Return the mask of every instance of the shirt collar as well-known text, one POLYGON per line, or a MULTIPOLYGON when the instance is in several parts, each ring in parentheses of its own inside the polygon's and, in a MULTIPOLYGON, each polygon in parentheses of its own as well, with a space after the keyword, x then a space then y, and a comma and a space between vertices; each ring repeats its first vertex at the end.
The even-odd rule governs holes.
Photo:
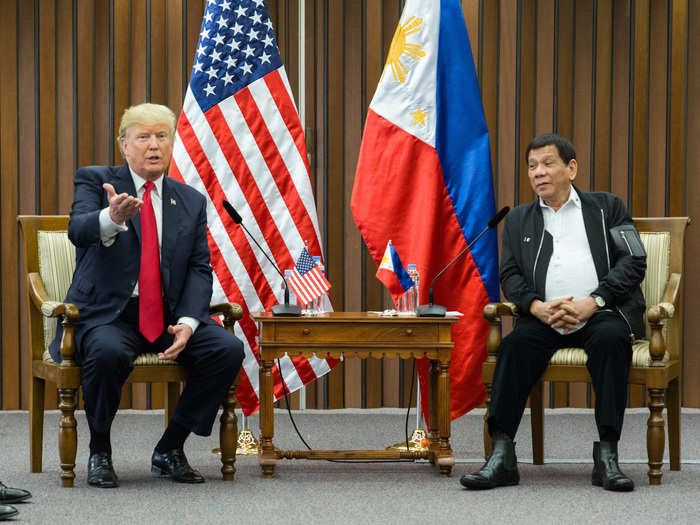
MULTIPOLYGON (((580 199, 573 185, 570 185, 570 194, 568 200, 564 203, 560 209, 564 207, 571 202, 575 207, 581 208, 581 204, 580 199)), ((540 207, 550 209, 552 208, 546 204, 540 196, 539 201, 540 207)))
MULTIPOLYGON (((134 172, 130 165, 129 168, 137 193, 147 181, 143 178, 134 172)), ((155 190, 158 196, 162 198, 162 187, 164 178, 162 174, 157 180, 153 181, 155 186, 155 190)))

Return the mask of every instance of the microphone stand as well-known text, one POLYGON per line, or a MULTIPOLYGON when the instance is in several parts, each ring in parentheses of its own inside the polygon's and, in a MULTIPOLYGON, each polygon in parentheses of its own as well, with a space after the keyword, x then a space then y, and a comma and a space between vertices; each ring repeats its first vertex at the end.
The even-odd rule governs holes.
POLYGON ((273 315, 278 316, 292 316, 296 317, 301 316, 301 306, 289 303, 289 286, 281 271, 278 267, 242 222, 242 218, 229 202, 224 200, 222 204, 225 209, 235 223, 240 225, 271 264, 277 272, 282 277, 285 288, 284 293, 284 304, 279 304, 272 306, 271 310, 273 315))
POLYGON ((434 296, 433 291, 433 286, 436 279, 446 271, 449 267, 466 253, 478 239, 482 237, 489 229, 488 225, 484 230, 482 230, 474 240, 466 247, 444 268, 435 276, 431 282, 429 293, 429 305, 420 305, 417 309, 417 317, 445 317, 446 313, 446 309, 444 306, 432 304, 434 296))
POLYGON ((505 216, 508 212, 510 208, 506 206, 499 211, 488 223, 486 227, 451 261, 432 279, 429 291, 429 304, 417 306, 417 317, 445 317, 447 309, 443 306, 433 304, 433 297, 434 299, 433 288, 434 282, 455 262, 461 257, 490 229, 495 227, 505 216))

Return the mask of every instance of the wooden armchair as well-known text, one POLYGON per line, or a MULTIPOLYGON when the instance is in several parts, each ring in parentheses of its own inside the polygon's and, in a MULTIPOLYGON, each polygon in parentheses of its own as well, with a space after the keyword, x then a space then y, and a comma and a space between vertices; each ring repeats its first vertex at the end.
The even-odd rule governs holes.
MULTIPOLYGON (((647 273, 641 287, 647 303, 646 322, 646 339, 634 341, 629 383, 645 385, 648 393, 650 414, 647 426, 648 477, 650 486, 661 484, 665 433, 662 412, 667 407, 670 463, 671 470, 680 470, 680 423, 683 319, 681 289, 684 260, 684 234, 690 219, 686 217, 635 218, 634 222, 639 231, 647 253, 647 273)), ((559 349, 530 394, 533 458, 535 464, 543 464, 543 408, 542 381, 571 382, 590 382, 590 376, 585 365, 587 357, 582 348, 559 349)), ((490 455, 490 439, 486 426, 491 395, 491 387, 501 335, 501 317, 505 315, 517 316, 517 309, 513 303, 490 303, 484 309, 484 316, 490 324, 487 346, 488 357, 482 368, 482 377, 487 393, 484 433, 484 445, 486 457, 490 455)))
MULTIPOLYGON (((79 319, 79 311, 75 305, 63 302, 75 268, 75 248, 67 238, 68 216, 18 216, 23 238, 29 328, 30 374, 30 472, 42 472, 42 453, 45 382, 55 383, 58 389, 59 407, 62 414, 59 424, 58 440, 61 469, 61 485, 72 488, 75 476, 74 471, 77 448, 76 420, 74 416, 77 395, 81 382, 81 367, 76 364, 73 324, 79 319), (64 330, 60 349, 63 361, 58 365, 50 357, 48 347, 55 334, 56 318, 62 314, 64 330)), ((127 381, 131 383, 146 382, 167 384, 165 400, 165 426, 171 420, 180 392, 180 384, 187 379, 187 369, 173 361, 160 361, 155 354, 146 354, 139 357, 127 381)), ((237 418, 234 411, 236 402, 235 390, 240 378, 236 378, 223 401, 223 412, 220 419, 220 442, 223 480, 234 480, 237 432, 237 418)), ((225 327, 232 332, 236 320, 242 318, 242 309, 238 304, 223 303, 210 306, 212 315, 223 314, 225 327)))

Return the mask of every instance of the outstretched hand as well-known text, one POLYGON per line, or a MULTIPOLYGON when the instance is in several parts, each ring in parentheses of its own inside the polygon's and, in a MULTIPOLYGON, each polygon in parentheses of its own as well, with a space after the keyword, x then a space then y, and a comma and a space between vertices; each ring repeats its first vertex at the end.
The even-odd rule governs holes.
POLYGON ((102 187, 107 191, 110 217, 113 222, 120 225, 137 214, 139 209, 144 204, 141 200, 126 193, 117 194, 113 186, 108 183, 104 183, 102 187))
POLYGON ((184 323, 174 325, 168 325, 168 333, 173 334, 174 336, 173 344, 162 352, 157 355, 158 359, 163 360, 174 360, 179 355, 186 345, 193 332, 191 327, 184 323))

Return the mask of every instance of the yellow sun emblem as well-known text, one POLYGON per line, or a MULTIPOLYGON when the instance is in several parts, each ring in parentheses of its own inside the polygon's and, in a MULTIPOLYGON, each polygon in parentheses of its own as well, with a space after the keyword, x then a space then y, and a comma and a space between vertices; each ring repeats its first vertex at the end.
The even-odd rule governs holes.
POLYGON ((385 68, 390 66, 392 70, 394 80, 402 83, 406 81, 406 75, 408 69, 401 59, 405 55, 416 60, 418 60, 426 55, 421 45, 410 43, 406 41, 407 36, 420 31, 423 22, 422 18, 410 17, 404 25, 399 24, 394 35, 389 51, 385 68))

